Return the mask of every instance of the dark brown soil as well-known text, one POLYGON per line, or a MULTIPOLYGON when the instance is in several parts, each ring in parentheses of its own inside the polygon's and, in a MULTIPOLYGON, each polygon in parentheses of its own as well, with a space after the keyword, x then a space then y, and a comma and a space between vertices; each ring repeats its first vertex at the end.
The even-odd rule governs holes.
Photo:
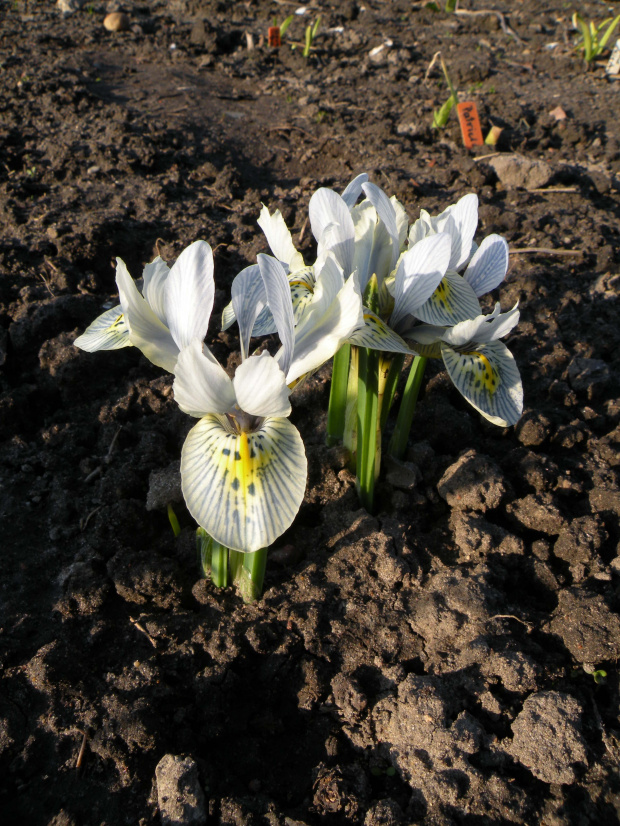
MULTIPOLYGON (((493 0, 513 34, 504 32, 498 15, 443 15, 400 0, 320 1, 308 14, 322 13, 322 30, 309 61, 289 48, 309 17, 294 22, 279 53, 263 45, 267 27, 295 9, 295 2, 188 0, 124 3, 132 28, 120 34, 104 30, 105 3, 95 1, 67 17, 46 0, 0 1, 0 499, 2 562, 0 589, 0 820, 4 825, 81 826, 160 823, 154 770, 165 754, 191 757, 212 824, 545 824, 556 826, 617 823, 620 811, 619 620, 620 260, 620 82, 606 80, 603 62, 586 72, 572 46, 571 3, 493 0), (232 277, 267 247, 256 225, 261 201, 282 211, 308 259, 313 245, 305 219, 309 197, 320 184, 340 189, 361 171, 404 203, 413 220, 422 206, 434 214, 472 190, 481 197, 479 236, 502 233, 516 252, 499 297, 505 309, 519 299, 522 321, 508 342, 523 375, 526 407, 520 424, 505 430, 486 424, 436 367, 429 370, 404 466, 384 467, 375 517, 362 511, 340 453, 324 447, 329 366, 299 392, 292 418, 306 442, 310 469, 307 495, 295 524, 272 550, 263 601, 250 607, 198 577, 192 521, 180 501, 174 504, 184 531, 175 541, 164 508, 146 509, 152 473, 173 469, 191 422, 175 405, 170 379, 133 349, 87 354, 71 342, 115 297, 113 258, 120 255, 136 277, 158 249, 170 263, 194 239, 207 239, 216 252, 216 312, 227 302, 232 277), (460 91, 477 102, 485 134, 492 122, 504 127, 498 151, 547 161, 553 174, 546 187, 531 191, 502 184, 483 151, 465 152, 455 118, 442 133, 431 130, 431 117, 447 95, 440 72, 424 73, 440 48, 460 91), (549 114, 560 105, 567 119, 549 114)), ((220 360, 237 347, 235 334, 220 334, 214 322, 207 340, 220 360)), ((584 2, 583 16, 606 17, 606 3, 584 2)))

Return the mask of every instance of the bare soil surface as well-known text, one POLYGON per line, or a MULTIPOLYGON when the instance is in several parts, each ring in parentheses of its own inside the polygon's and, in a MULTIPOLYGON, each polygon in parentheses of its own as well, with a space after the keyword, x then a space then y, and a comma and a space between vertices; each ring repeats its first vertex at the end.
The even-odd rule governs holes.
MULTIPOLYGON (((103 27, 106 5, 96 1, 65 17, 52 1, 0 1, 0 665, 0 821, 7 826, 131 826, 162 823, 165 754, 190 758, 192 782, 181 823, 208 823, 290 826, 297 824, 547 824, 553 826, 618 823, 620 810, 619 617, 620 262, 620 83, 605 78, 603 62, 586 71, 573 46, 571 3, 489 0, 496 13, 444 15, 401 0, 320 1, 293 23, 279 52, 265 46, 266 27, 295 10, 295 2, 188 0, 124 3, 131 28, 113 33, 103 27), (403 465, 385 466, 373 517, 360 508, 340 451, 324 447, 329 365, 300 389, 292 414, 310 457, 307 495, 294 525, 272 549, 263 600, 251 607, 199 577, 192 524, 174 483, 180 449, 192 421, 175 406, 170 379, 133 349, 87 354, 72 346, 76 336, 115 299, 114 256, 121 256, 135 277, 158 250, 169 263, 194 239, 207 239, 215 251, 218 318, 235 274, 267 247, 256 224, 261 202, 282 211, 308 261, 314 252, 306 218, 309 196, 321 184, 341 189, 361 171, 404 203, 412 220, 422 207, 435 214, 471 190, 480 196, 480 235, 502 233, 513 249, 508 277, 496 296, 505 309, 520 301, 521 322, 508 342, 523 375, 526 405, 521 423, 505 431, 488 424, 459 396, 437 364, 430 367, 403 465), (426 68, 440 49, 463 98, 476 100, 485 135, 492 123, 504 127, 497 149, 464 150, 455 117, 444 131, 431 130, 432 114, 448 97, 440 71, 426 68), (545 181, 528 190, 492 164, 513 153, 548 164, 545 181), (320 12, 322 28, 308 61, 289 47, 320 12), (172 498, 183 529, 176 541, 166 517, 165 500, 172 498)), ((221 361, 238 348, 235 331, 222 334, 213 322, 207 341, 221 361)), ((609 4, 585 1, 581 13, 601 20, 609 4)))

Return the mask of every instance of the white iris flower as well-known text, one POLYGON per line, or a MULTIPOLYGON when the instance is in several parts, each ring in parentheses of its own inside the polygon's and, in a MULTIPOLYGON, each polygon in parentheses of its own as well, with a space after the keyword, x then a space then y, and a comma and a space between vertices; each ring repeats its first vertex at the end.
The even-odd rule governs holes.
POLYGON ((123 260, 117 259, 116 281, 121 304, 100 315, 74 343, 81 349, 91 352, 133 346, 138 347, 150 361, 168 371, 173 373, 180 350, 187 346, 193 338, 205 338, 214 298, 213 261, 210 245, 203 241, 196 241, 184 250, 171 268, 159 257, 144 267, 142 294, 131 277, 123 260))
POLYGON ((361 298, 354 278, 345 284, 341 269, 331 255, 325 259, 311 302, 296 327, 289 283, 284 267, 271 256, 259 255, 258 264, 244 269, 232 283, 232 305, 239 327, 242 362, 231 380, 199 338, 195 338, 180 353, 175 371, 174 394, 181 409, 200 420, 188 435, 182 450, 181 465, 182 488, 189 511, 213 539, 231 549, 252 553, 271 544, 291 525, 304 497, 308 465, 300 435, 287 418, 290 413, 289 387, 331 357, 342 341, 361 321, 361 298), (276 355, 249 356, 249 342, 257 319, 267 305, 283 346, 276 355))

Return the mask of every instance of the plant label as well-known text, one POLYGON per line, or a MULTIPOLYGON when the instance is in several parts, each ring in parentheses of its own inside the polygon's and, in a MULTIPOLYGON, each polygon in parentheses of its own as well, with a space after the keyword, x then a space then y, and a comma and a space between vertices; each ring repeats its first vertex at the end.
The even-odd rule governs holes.
POLYGON ((279 48, 281 45, 281 35, 279 26, 268 27, 268 43, 271 48, 279 48))
POLYGON ((606 67, 606 74, 609 76, 613 76, 617 77, 620 76, 620 38, 616 42, 606 67))
POLYGON ((465 147, 469 149, 475 146, 483 146, 484 142, 476 106, 473 101, 466 101, 458 104, 457 109, 463 140, 465 147))

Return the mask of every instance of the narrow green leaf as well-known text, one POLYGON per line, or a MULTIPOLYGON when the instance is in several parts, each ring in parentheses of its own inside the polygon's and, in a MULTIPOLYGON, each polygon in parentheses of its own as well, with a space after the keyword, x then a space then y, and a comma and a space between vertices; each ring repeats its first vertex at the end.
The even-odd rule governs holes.
POLYGON ((605 33, 601 38, 599 42, 600 51, 602 51, 606 46, 620 20, 620 14, 615 19, 611 20, 610 24, 605 33))
POLYGON ((294 19, 295 15, 291 14, 290 16, 286 18, 280 26, 280 33, 281 37, 283 37, 294 19))
POLYGON ((225 588, 228 584, 228 561, 229 549, 216 542, 214 540, 212 544, 211 565, 211 579, 216 587, 225 588))
POLYGON ((262 593, 267 560, 268 549, 264 548, 252 553, 242 554, 243 558, 242 563, 234 580, 234 582, 241 597, 246 605, 259 599, 262 593))
POLYGON ((378 351, 361 348, 359 355, 358 429, 357 474, 357 488, 361 504, 371 514, 373 509, 376 459, 378 404, 378 389, 379 355, 378 351))
POLYGON ((211 571, 212 545, 212 539, 203 527, 198 527, 196 534, 196 541, 199 564, 201 575, 205 578, 209 578, 211 571))
POLYGON ((173 508, 171 504, 168 504, 167 509, 168 518, 173 531, 175 537, 179 537, 181 530, 180 525, 173 508))
POLYGON ((327 422, 327 444, 331 446, 337 444, 343 437, 345 426, 348 378, 351 350, 351 345, 345 343, 334 356, 333 363, 327 422))
POLYGON ((427 360, 424 356, 418 356, 413 360, 402 399, 395 428, 389 447, 389 455, 401 460, 405 452, 419 392, 423 378, 427 360))
POLYGON ((392 405, 397 385, 404 362, 404 354, 396 354, 392 360, 389 368, 389 372, 386 380, 385 385, 380 413, 380 428, 382 432, 385 428, 389 411, 392 405))

